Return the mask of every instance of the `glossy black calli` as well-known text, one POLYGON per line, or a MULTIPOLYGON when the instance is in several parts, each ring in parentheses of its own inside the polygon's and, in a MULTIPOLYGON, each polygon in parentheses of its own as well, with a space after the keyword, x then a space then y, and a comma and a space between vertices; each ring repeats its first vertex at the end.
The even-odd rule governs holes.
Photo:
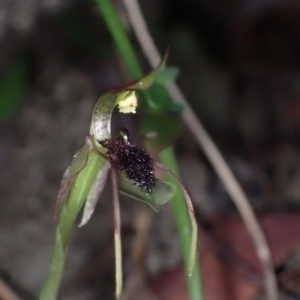
POLYGON ((118 131, 121 136, 120 138, 113 139, 100 142, 101 145, 107 149, 107 155, 111 164, 120 171, 125 171, 127 177, 132 183, 140 188, 144 193, 152 194, 155 182, 153 162, 150 156, 147 151, 141 148, 134 145, 130 144, 129 138, 129 134, 127 130, 123 128, 118 131))

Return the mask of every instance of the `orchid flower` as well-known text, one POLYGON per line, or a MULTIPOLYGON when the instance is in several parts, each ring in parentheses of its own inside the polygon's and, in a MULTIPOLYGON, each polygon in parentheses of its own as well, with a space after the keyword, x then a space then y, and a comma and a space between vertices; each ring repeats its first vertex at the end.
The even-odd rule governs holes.
POLYGON ((185 196, 191 221, 193 231, 190 256, 190 275, 193 268, 196 256, 197 228, 192 203, 188 193, 179 179, 172 171, 151 158, 147 152, 129 142, 129 133, 124 130, 120 130, 121 138, 111 139, 111 119, 113 110, 117 106, 120 113, 135 113, 138 103, 136 91, 146 89, 154 82, 155 78, 165 65, 167 54, 156 69, 141 79, 133 82, 123 88, 112 89, 101 96, 95 106, 92 117, 90 132, 82 146, 75 155, 71 164, 64 173, 58 193, 56 207, 56 215, 58 221, 54 251, 51 268, 39 299, 55 300, 49 296, 54 286, 57 293, 64 266, 67 245, 72 227, 78 214, 83 206, 83 214, 79 227, 85 225, 91 218, 110 171, 113 185, 114 231, 116 270, 116 298, 120 297, 122 290, 122 274, 121 241, 120 231, 121 225, 120 210, 118 190, 122 193, 137 200, 143 201, 155 210, 161 205, 171 200, 176 192, 176 188, 173 184, 160 180, 154 176, 154 168, 158 168, 172 175, 178 182, 182 189, 185 196))

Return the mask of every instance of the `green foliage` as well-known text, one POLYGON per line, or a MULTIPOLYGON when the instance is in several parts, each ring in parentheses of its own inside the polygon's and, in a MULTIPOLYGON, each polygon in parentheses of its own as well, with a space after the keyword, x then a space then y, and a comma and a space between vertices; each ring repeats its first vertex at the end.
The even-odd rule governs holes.
POLYGON ((13 61, 8 67, 0 76, 0 119, 4 120, 8 119, 13 116, 13 115, 19 107, 23 98, 28 90, 29 81, 28 78, 28 69, 27 62, 23 59, 13 61))

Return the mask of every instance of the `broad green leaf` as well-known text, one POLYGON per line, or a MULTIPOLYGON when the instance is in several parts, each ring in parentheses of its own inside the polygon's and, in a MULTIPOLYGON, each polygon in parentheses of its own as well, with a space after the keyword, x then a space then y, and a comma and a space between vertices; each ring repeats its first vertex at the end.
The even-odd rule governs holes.
POLYGON ((141 191, 139 187, 135 185, 129 180, 128 180, 126 175, 124 171, 120 173, 119 181, 120 183, 119 189, 121 193, 136 200, 143 202, 149 205, 153 210, 158 211, 159 207, 164 204, 171 200, 176 192, 176 187, 172 183, 166 182, 156 178, 155 181, 154 191, 150 194, 146 194, 145 192, 141 191))

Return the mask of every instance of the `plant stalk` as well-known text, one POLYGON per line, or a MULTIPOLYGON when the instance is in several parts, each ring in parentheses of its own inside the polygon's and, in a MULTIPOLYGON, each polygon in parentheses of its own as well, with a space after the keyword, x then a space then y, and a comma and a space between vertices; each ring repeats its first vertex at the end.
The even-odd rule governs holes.
MULTIPOLYGON (((192 236, 191 226, 188 212, 183 194, 180 188, 173 178, 171 177, 167 179, 177 186, 178 190, 172 201, 176 224, 178 229, 185 268, 186 279, 188 287, 189 295, 191 300, 203 300, 203 295, 199 265, 198 260, 196 261, 192 276, 189 276, 189 268, 190 248, 192 236)), ((132 79, 135 79, 142 76, 143 72, 133 48, 125 31, 110 0, 95 0, 102 14, 106 24, 120 53, 128 71, 132 79)), ((172 170, 174 173, 178 174, 179 172, 177 161, 172 147, 171 147, 161 152, 159 156, 162 163, 172 170)))

